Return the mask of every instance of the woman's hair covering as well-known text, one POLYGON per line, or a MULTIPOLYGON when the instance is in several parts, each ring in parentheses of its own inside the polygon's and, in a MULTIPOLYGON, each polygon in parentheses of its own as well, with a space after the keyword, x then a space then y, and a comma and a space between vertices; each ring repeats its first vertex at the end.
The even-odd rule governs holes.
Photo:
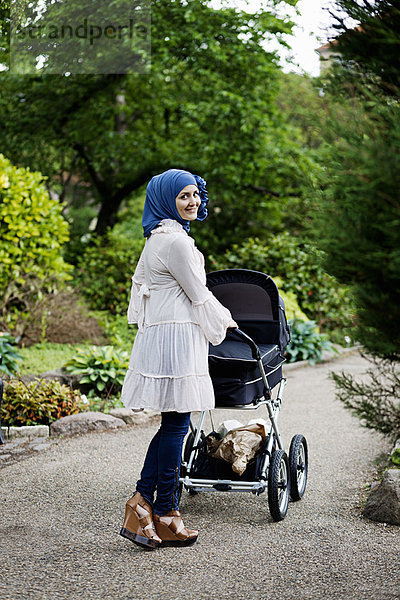
POLYGON ((144 233, 144 237, 148 237, 152 230, 164 219, 173 219, 179 222, 188 233, 190 229, 190 222, 181 218, 176 207, 176 203, 175 199, 181 190, 188 185, 194 185, 198 186, 201 203, 198 211, 197 220, 202 221, 206 218, 208 213, 206 206, 208 202, 208 197, 205 180, 198 175, 194 175, 187 171, 175 169, 170 169, 162 173, 153 177, 150 181, 147 187, 142 222, 144 233))

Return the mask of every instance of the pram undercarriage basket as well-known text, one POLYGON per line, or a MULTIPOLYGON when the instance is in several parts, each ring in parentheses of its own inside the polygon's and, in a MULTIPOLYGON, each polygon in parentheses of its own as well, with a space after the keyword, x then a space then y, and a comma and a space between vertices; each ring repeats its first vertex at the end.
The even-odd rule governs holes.
MULTIPOLYGON (((285 452, 277 424, 286 381, 282 375, 285 348, 290 339, 290 331, 286 320, 284 304, 272 279, 263 273, 241 269, 231 269, 212 273, 207 276, 207 284, 219 301, 230 310, 238 325, 237 329, 229 330, 226 339, 218 346, 209 346, 209 369, 215 393, 216 408, 253 410, 265 405, 270 426, 255 457, 249 461, 243 474, 239 475, 232 470, 232 465, 222 459, 211 456, 207 449, 207 437, 203 429, 205 421, 206 411, 201 412, 197 425, 191 420, 191 430, 186 440, 181 467, 180 492, 185 489, 192 494, 202 491, 250 491, 257 496, 268 489, 268 501, 272 518, 277 521, 282 520, 286 515, 289 499, 300 500, 305 491, 308 471, 308 452, 306 438, 299 433, 292 438, 289 454, 285 452)), ((212 430, 214 430, 212 411, 209 411, 212 430)))

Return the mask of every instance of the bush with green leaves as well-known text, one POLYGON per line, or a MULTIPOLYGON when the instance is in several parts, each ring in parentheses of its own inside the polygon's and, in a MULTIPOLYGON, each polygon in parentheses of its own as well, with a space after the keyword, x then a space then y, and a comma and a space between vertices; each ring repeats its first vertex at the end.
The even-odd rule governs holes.
POLYGON ((62 214, 62 205, 56 200, 51 198, 47 190, 41 173, 14 166, 0 153, 0 326, 18 337, 29 324, 30 315, 47 293, 53 290, 68 278, 69 265, 62 259, 62 248, 68 237, 68 224, 62 214))
POLYGON ((1 408, 1 420, 3 426, 15 426, 43 424, 48 425, 59 418, 84 411, 86 407, 81 394, 56 380, 44 379, 38 379, 28 384, 18 379, 10 379, 5 382, 3 402, 1 408))
POLYGON ((296 297, 294 293, 290 291, 285 292, 282 288, 282 281, 280 277, 274 277, 274 281, 279 289, 279 294, 284 302, 285 308, 285 312, 287 320, 292 319, 298 319, 306 321, 308 320, 306 316, 301 309, 299 305, 296 297))
POLYGON ((239 244, 235 244, 220 258, 210 257, 210 265, 213 269, 236 268, 245 268, 259 271, 270 274, 274 279, 279 276, 281 280, 281 287, 284 292, 293 292, 301 309, 309 319, 316 321, 321 329, 330 331, 337 327, 343 328, 351 326, 353 309, 347 289, 339 284, 335 278, 327 273, 321 266, 321 256, 313 245, 301 241, 287 232, 270 237, 266 242, 256 238, 250 238, 239 244))
POLYGON ((392 464, 396 466, 398 468, 400 468, 400 448, 395 448, 392 453, 391 456, 390 460, 392 464))
POLYGON ((22 359, 21 355, 18 352, 15 347, 16 343, 14 337, 7 333, 0 332, 0 353, 1 357, 0 370, 0 374, 4 373, 11 376, 15 374, 19 371, 19 363, 22 359))
POLYGON ((83 390, 88 392, 88 396, 92 397, 96 396, 107 399, 118 394, 121 390, 127 368, 129 364, 129 353, 125 351, 118 351, 112 346, 90 346, 90 347, 78 349, 76 353, 65 365, 65 369, 73 375, 79 376, 79 382, 83 390))
POLYGON ((289 363, 295 362, 303 360, 308 360, 311 365, 322 361, 322 351, 336 352, 334 347, 325 334, 321 334, 315 322, 313 321, 303 321, 299 319, 290 319, 289 322, 291 329, 291 340, 286 350, 286 356, 289 363))
POLYGON ((137 330, 137 325, 128 324, 126 313, 122 314, 113 314, 107 311, 92 311, 92 315, 103 329, 109 345, 115 346, 123 350, 131 351, 137 330))
POLYGON ((74 280, 80 291, 86 298, 91 307, 98 310, 106 310, 114 314, 126 314, 131 286, 131 278, 144 245, 144 238, 135 238, 131 236, 121 235, 118 228, 114 228, 104 237, 93 237, 80 258, 78 260, 74 280))
POLYGON ((332 373, 331 376, 335 383, 339 400, 355 415, 361 419, 361 423, 364 427, 375 430, 395 441, 400 438, 400 367, 399 362, 368 355, 362 355, 370 362, 370 366, 366 371, 361 381, 348 372, 332 373))

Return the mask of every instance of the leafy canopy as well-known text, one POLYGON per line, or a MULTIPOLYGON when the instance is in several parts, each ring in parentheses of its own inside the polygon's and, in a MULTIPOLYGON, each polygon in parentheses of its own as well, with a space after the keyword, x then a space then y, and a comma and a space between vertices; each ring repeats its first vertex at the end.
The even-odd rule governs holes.
POLYGON ((399 109, 395 106, 375 104, 373 113, 365 114, 361 108, 354 111, 353 119, 336 123, 335 134, 340 136, 323 154, 326 169, 314 218, 319 247, 326 251, 326 267, 329 272, 351 287, 356 304, 359 324, 357 337, 372 354, 380 356, 400 357, 400 224, 399 190, 400 186, 400 158, 397 149, 400 143, 400 128, 399 109))
POLYGON ((336 6, 334 11, 336 22, 334 26, 339 35, 336 39, 336 47, 342 58, 342 67, 345 71, 345 79, 357 85, 361 83, 369 88, 380 88, 385 94, 397 95, 400 87, 400 4, 399 0, 336 0, 336 6))
POLYGON ((231 8, 213 9, 207 0, 193 0, 189 3, 159 0, 152 3, 152 67, 149 76, 134 73, 101 75, 56 75, 19 77, 10 73, 1 73, 0 123, 8 125, 0 129, 0 143, 11 159, 46 174, 52 187, 64 198, 71 173, 87 186, 81 196, 82 203, 92 200, 98 204, 97 232, 102 234, 114 222, 121 203, 159 171, 174 166, 202 174, 208 181, 215 212, 207 234, 201 233, 204 244, 227 246, 227 231, 234 238, 246 231, 255 233, 260 223, 279 222, 276 197, 283 204, 287 196, 298 193, 299 183, 307 170, 304 166, 294 179, 287 161, 294 167, 296 162, 291 155, 290 133, 285 128, 275 102, 279 72, 276 54, 265 50, 262 44, 266 38, 291 32, 291 22, 274 14, 275 2, 268 2, 266 9, 253 15, 231 8))
POLYGON ((372 355, 400 361, 400 310, 398 301, 400 293, 400 208, 399 200, 400 172, 399 146, 400 142, 399 71, 400 23, 400 2, 384 0, 373 3, 362 0, 339 0, 339 4, 345 14, 359 21, 359 27, 349 29, 344 19, 338 19, 338 47, 343 56, 343 67, 333 70, 330 80, 338 86, 328 88, 340 107, 342 103, 343 81, 354 92, 351 110, 337 118, 333 115, 331 127, 326 130, 326 145, 320 154, 325 167, 321 180, 321 187, 316 207, 314 225, 320 247, 326 251, 326 268, 341 281, 349 284, 355 299, 358 318, 358 338, 372 355))

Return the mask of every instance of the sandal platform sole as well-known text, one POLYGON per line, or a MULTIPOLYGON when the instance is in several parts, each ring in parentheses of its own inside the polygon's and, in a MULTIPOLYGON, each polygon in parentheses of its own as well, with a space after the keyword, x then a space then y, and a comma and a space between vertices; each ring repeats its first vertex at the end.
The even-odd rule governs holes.
POLYGON ((180 547, 180 546, 184 547, 194 545, 198 538, 197 536, 193 538, 189 538, 185 540, 163 540, 161 544, 161 547, 180 547))
POLYGON ((128 539, 134 543, 140 546, 150 550, 160 547, 160 543, 156 541, 143 536, 141 536, 130 531, 123 526, 120 532, 120 535, 128 539))

